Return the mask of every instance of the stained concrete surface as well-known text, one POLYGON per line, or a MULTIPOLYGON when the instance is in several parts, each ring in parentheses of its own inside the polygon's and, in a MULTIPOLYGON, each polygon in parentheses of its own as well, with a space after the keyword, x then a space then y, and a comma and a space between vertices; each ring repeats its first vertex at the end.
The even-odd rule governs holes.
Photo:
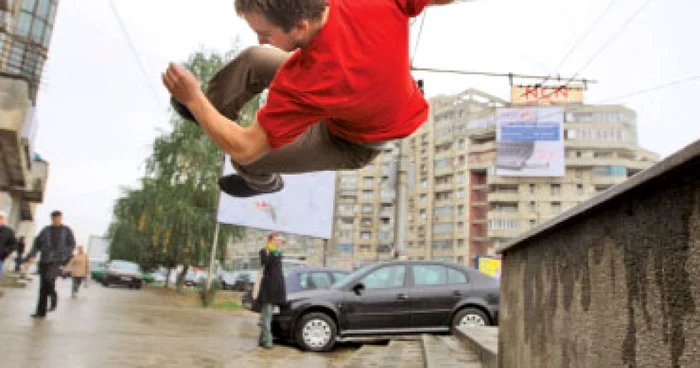
POLYGON ((623 367, 627 368, 700 367, 700 229, 700 142, 679 158, 674 156, 669 160, 675 165, 655 176, 647 175, 649 180, 629 187, 586 211, 567 217, 506 247, 503 256, 499 350, 500 365, 504 367, 623 367))
POLYGON ((0 367, 208 367, 339 367, 349 360, 357 345, 342 345, 330 352, 321 354, 300 351, 297 347, 276 345, 272 350, 257 348, 258 329, 255 315, 168 305, 168 300, 146 290, 134 290, 115 288, 106 288, 94 283, 87 289, 81 289, 79 297, 75 299, 70 298, 70 279, 56 282, 59 293, 59 308, 44 320, 34 320, 29 317, 36 305, 38 283, 36 279, 23 289, 3 289, 5 295, 0 298, 0 367))

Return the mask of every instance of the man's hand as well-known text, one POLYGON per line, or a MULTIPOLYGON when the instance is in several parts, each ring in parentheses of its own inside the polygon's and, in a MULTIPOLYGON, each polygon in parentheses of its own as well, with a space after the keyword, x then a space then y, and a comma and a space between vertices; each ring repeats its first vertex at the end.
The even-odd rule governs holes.
POLYGON ((162 75, 162 79, 165 86, 177 101, 186 106, 190 107, 192 103, 193 103, 204 97, 200 87, 199 81, 195 78, 193 74, 180 65, 174 63, 170 63, 167 69, 162 75))

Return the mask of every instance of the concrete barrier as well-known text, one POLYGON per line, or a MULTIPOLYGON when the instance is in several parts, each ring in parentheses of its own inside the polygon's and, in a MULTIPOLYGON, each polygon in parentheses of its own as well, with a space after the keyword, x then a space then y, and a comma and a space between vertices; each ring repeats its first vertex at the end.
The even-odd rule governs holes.
POLYGON ((503 255, 500 316, 499 357, 501 367, 635 367, 700 367, 700 226, 700 140, 638 175, 505 245, 499 252, 503 255))
POLYGON ((469 350, 477 356, 483 368, 498 368, 498 327, 489 327, 467 328, 461 327, 456 330, 455 335, 469 350))

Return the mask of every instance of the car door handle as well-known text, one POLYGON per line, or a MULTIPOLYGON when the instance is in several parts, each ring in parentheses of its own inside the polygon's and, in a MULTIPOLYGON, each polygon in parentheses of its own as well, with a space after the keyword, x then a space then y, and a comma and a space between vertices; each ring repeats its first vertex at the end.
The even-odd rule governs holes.
POLYGON ((465 292, 459 290, 455 290, 453 294, 455 295, 453 296, 461 296, 465 295, 465 292))
POLYGON ((408 300, 408 295, 404 294, 398 294, 397 296, 397 300, 403 301, 408 300))

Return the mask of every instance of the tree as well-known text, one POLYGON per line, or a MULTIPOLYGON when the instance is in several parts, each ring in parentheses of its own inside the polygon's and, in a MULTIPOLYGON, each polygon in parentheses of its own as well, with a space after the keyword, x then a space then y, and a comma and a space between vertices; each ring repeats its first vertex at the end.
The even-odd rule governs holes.
MULTIPOLYGON (((216 222, 216 212, 219 189, 217 183, 224 155, 210 140, 198 125, 184 120, 174 113, 171 116, 172 131, 163 134, 155 139, 152 153, 146 162, 146 174, 142 179, 140 188, 124 190, 124 195, 115 202, 112 221, 107 233, 112 243, 110 255, 113 259, 117 258, 135 261, 146 267, 164 265, 170 269, 180 265, 184 266, 178 279, 179 290, 190 265, 203 265, 208 261, 216 222)), ((234 55, 237 48, 224 56, 214 53, 199 51, 191 55, 185 66, 200 80, 203 89, 214 74, 224 65, 224 61, 234 55)), ((217 260, 224 257, 225 245, 232 237, 241 235, 238 228, 221 224, 217 260)), ((250 121, 259 107, 261 101, 257 98, 247 105, 240 114, 243 120, 250 121)))

